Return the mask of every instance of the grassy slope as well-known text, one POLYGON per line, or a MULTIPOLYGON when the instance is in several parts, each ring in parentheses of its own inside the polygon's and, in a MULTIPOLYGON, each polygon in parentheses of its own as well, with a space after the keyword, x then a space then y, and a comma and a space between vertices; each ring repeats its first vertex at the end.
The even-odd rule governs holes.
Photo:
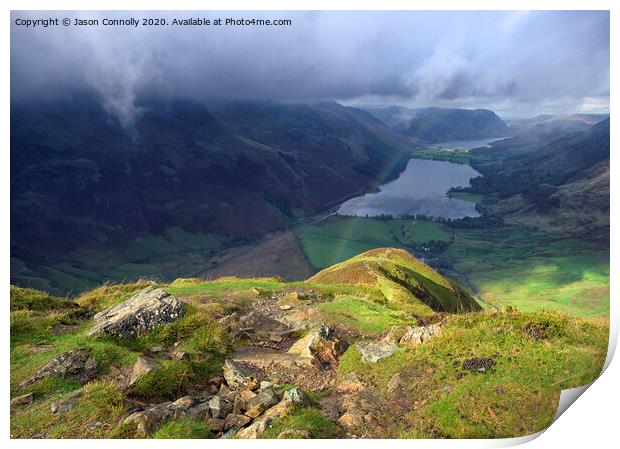
POLYGON ((304 226, 300 233, 300 239, 301 245, 312 266, 319 269, 341 262, 370 249, 389 246, 396 247, 413 246, 435 240, 445 242, 450 241, 450 236, 440 224, 422 220, 415 221, 402 219, 384 220, 369 218, 343 217, 333 216, 318 224, 304 226))
POLYGON ((450 264, 458 272, 466 275, 487 301, 500 305, 512 305, 522 310, 552 309, 582 317, 594 317, 609 318, 609 252, 577 240, 560 238, 528 228, 515 226, 506 226, 498 229, 458 229, 454 242, 443 256, 444 262, 450 264))
POLYGON ((351 347, 340 361, 341 375, 354 370, 365 382, 378 387, 391 402, 414 397, 412 407, 401 416, 392 417, 392 424, 385 427, 385 433, 393 437, 480 438, 518 436, 533 433, 549 425, 556 411, 560 390, 584 384, 594 379, 600 371, 605 360, 608 328, 550 312, 523 313, 517 312, 504 312, 451 316, 445 325, 443 335, 418 348, 404 348, 394 356, 373 364, 362 363, 356 350, 351 347), (492 358, 496 365, 484 373, 467 371, 462 362, 473 357, 492 358), (404 380, 404 389, 390 395, 387 385, 392 376, 398 372, 404 380), (538 329, 541 333, 533 333, 530 329, 538 329))
MULTIPOLYGON (((414 400, 403 413, 381 415, 381 423, 391 419, 391 425, 372 430, 385 437, 498 437, 532 433, 548 425, 555 412, 560 389, 588 383, 599 373, 606 354, 608 327, 549 312, 483 312, 448 316, 443 335, 418 348, 402 348, 393 356, 374 364, 362 364, 354 347, 345 352, 340 364, 340 376, 353 370, 368 384, 377 387, 388 401, 414 400), (462 361, 474 357, 492 357, 497 364, 485 374, 471 373, 462 368, 462 361), (394 373, 400 373, 405 381, 405 392, 388 393, 387 384, 394 373)), ((89 383, 75 410, 64 416, 49 414, 51 401, 64 397, 79 386, 73 382, 51 379, 21 390, 17 384, 54 356, 71 348, 91 347, 104 375, 109 369, 129 367, 144 348, 181 341, 181 349, 192 353, 192 362, 172 362, 157 376, 149 377, 133 392, 144 399, 161 400, 180 396, 201 386, 200 382, 216 372, 228 347, 227 337, 212 319, 244 306, 244 301, 259 300, 253 287, 264 293, 308 284, 334 300, 320 304, 326 320, 370 335, 385 331, 393 325, 412 323, 408 310, 393 302, 381 303, 381 291, 365 285, 328 285, 301 283, 288 284, 272 279, 227 279, 209 282, 192 279, 179 280, 166 288, 189 304, 188 315, 181 320, 163 327, 134 343, 105 338, 84 337, 89 322, 81 324, 71 333, 55 337, 49 330, 49 323, 30 320, 31 327, 14 325, 13 315, 25 312, 21 309, 12 311, 11 374, 11 396, 31 391, 35 394, 35 403, 17 409, 11 420, 11 433, 18 438, 42 432, 52 437, 108 437, 131 436, 120 423, 128 410, 118 388, 104 379, 89 383), (88 426, 95 420, 105 425, 94 430, 88 426), (32 344, 51 345, 34 352, 32 344)), ((276 422, 271 437, 288 428, 308 428, 316 437, 337 435, 337 430, 311 408, 298 410, 289 418, 276 422)), ((85 295, 78 301, 97 310, 128 298, 136 285, 103 287, 85 295)), ((209 433, 205 424, 182 420, 161 426, 152 437, 176 437, 187 433, 201 438, 209 433)), ((23 297, 32 298, 32 292, 13 291, 15 304, 29 303, 23 297)), ((54 302, 52 312, 63 315, 66 306, 54 302)))

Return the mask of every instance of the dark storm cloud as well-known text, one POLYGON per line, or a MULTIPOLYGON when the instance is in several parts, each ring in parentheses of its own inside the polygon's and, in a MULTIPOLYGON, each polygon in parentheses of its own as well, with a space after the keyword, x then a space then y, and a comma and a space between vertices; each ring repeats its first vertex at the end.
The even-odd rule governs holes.
POLYGON ((136 112, 136 99, 142 94, 184 96, 200 99, 219 98, 297 100, 335 99, 352 104, 384 104, 492 107, 507 115, 540 112, 608 111, 609 79, 609 17, 607 12, 368 12, 154 13, 12 13, 11 48, 12 93, 15 99, 70 88, 87 86, 97 91, 106 107, 128 124, 136 112), (14 25, 16 18, 37 18, 50 15, 61 17, 119 18, 164 16, 168 18, 208 17, 283 18, 292 20, 294 25, 286 27, 56 27, 28 29, 14 25))

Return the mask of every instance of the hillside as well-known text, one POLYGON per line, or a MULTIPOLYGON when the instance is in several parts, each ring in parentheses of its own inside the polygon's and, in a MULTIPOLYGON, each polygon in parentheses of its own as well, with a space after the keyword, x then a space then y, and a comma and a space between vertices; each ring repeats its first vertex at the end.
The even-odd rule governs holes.
POLYGON ((408 146, 363 112, 331 103, 320 104, 230 103, 206 107, 188 100, 140 99, 140 112, 133 129, 124 129, 89 92, 72 92, 32 104, 25 102, 12 104, 11 125, 11 217, 12 281, 56 292, 77 291, 107 279, 132 278, 132 273, 115 274, 115 266, 131 272, 131 264, 154 265, 155 272, 163 275, 168 267, 179 254, 199 254, 202 266, 217 251, 287 227, 297 219, 323 209, 349 195, 375 187, 376 183, 395 175, 406 163, 408 146))
POLYGON ((471 164, 485 176, 472 180, 471 192, 486 194, 495 199, 493 209, 496 213, 558 232, 563 232, 605 242, 609 234, 609 173, 610 139, 609 118, 583 131, 569 134, 546 145, 522 145, 518 142, 491 150, 473 150, 471 164))
POLYGON ((431 142, 467 140, 473 140, 494 137, 503 137, 511 134, 510 129, 493 111, 481 109, 456 109, 428 108, 412 109, 400 107, 390 107, 381 109, 367 108, 371 113, 381 120, 394 132, 408 137, 424 141, 431 142))
POLYGON ((18 438, 152 437, 157 438, 495 438, 530 434, 548 427, 556 411, 560 390, 591 382, 600 371, 606 355, 608 327, 550 312, 482 311, 464 290, 401 250, 386 248, 369 252, 325 270, 304 282, 286 283, 274 278, 179 279, 161 286, 144 280, 133 284, 104 285, 70 300, 29 289, 11 287, 11 437, 18 438))

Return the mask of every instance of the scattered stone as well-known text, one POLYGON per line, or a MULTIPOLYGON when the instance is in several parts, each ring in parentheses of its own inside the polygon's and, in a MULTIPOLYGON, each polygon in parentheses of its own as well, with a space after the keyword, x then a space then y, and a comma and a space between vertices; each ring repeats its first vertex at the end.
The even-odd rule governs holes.
POLYGON ((271 342, 280 343, 283 341, 283 337, 282 336, 272 332, 272 333, 269 334, 269 339, 271 342))
POLYGON ((182 361, 189 360, 191 355, 187 352, 178 350, 176 350, 171 353, 171 356, 173 360, 182 361))
POLYGON ((360 426, 364 424, 363 416, 352 412, 345 412, 338 420, 338 424, 339 424, 345 427, 355 427, 360 426))
POLYGON ((240 364, 227 359, 224 364, 223 369, 223 374, 229 387, 238 390, 245 388, 253 391, 259 388, 260 382, 248 369, 246 369, 240 364))
POLYGON ((12 406, 29 404, 33 402, 33 395, 32 393, 28 393, 11 399, 10 404, 12 406))
POLYGON ((363 362, 375 363, 380 360, 392 356, 398 348, 396 344, 389 342, 381 341, 383 342, 359 343, 356 344, 356 348, 360 354, 363 362))
POLYGON ((388 332, 383 339, 385 341, 394 343, 398 343, 404 335, 412 329, 410 326, 392 326, 388 332))
POLYGON ((217 393, 217 395, 223 397, 228 396, 231 392, 230 388, 226 385, 227 384, 222 383, 217 393))
POLYGON ((242 414, 230 414, 225 418, 224 429, 225 432, 232 430, 235 432, 244 427, 251 422, 252 419, 242 414))
POLYGON ((302 429, 289 429, 280 433, 277 437, 279 439, 308 439, 313 438, 311 434, 308 430, 302 429))
POLYGON ((408 332, 404 334, 400 340, 400 343, 403 344, 415 346, 419 345, 427 341, 436 336, 440 335, 442 330, 439 323, 437 323, 427 326, 420 326, 411 328, 408 332))
POLYGON ((283 398, 286 402, 287 401, 291 402, 295 404, 304 404, 308 402, 308 400, 305 394, 301 389, 297 388, 293 388, 286 391, 283 398))
POLYGON ((288 304, 284 304, 280 306, 280 309, 285 311, 293 309, 292 308, 292 306, 288 304))
POLYGON ((390 379, 387 385, 387 392, 392 393, 403 387, 404 383, 404 379, 402 377, 401 373, 395 373, 390 379))
POLYGON ((225 316, 217 321, 221 324, 224 327, 229 328, 231 327, 238 321, 239 315, 237 312, 233 312, 232 314, 225 316))
POLYGON ((255 419, 252 424, 239 431, 236 435, 237 438, 244 439, 255 439, 259 437, 276 418, 284 417, 292 412, 295 408, 295 403, 292 401, 285 398, 269 409, 261 416, 255 419))
POLYGON ((198 396, 185 396, 173 402, 165 402, 154 406, 145 410, 138 411, 133 413, 124 420, 124 424, 135 426, 136 433, 140 436, 146 436, 154 430, 163 422, 168 419, 177 419, 182 416, 188 416, 198 420, 204 420, 209 416, 210 406, 210 402, 207 402, 208 397, 198 396))
POLYGON ((82 395, 82 391, 80 390, 76 392, 63 399, 56 401, 51 404, 51 412, 54 414, 64 414, 70 411, 76 406, 79 399, 82 395))
POLYGON ((218 396, 214 396, 209 402, 209 406, 211 413, 212 417, 223 419, 232 412, 233 408, 233 402, 229 399, 218 396))
POLYGON ((98 372, 98 367, 97 363, 90 353, 90 349, 79 349, 66 352, 54 358, 35 373, 33 377, 18 385, 22 388, 49 376, 56 376, 67 379, 71 379, 76 381, 83 385, 84 384, 97 376, 98 372))
POLYGON ((341 380, 335 389, 339 392, 352 393, 362 390, 364 386, 357 376, 355 372, 350 372, 345 375, 341 380))
POLYGON ((256 296, 260 296, 261 292, 255 287, 252 287, 250 290, 252 294, 254 294, 256 296))
POLYGON ((91 423, 88 428, 90 430, 95 430, 100 427, 101 427, 102 423, 98 421, 94 421, 96 422, 91 423))
POLYGON ((268 388, 273 387, 273 383, 265 380, 260 382, 260 390, 268 388))
POLYGON ((155 371, 159 370, 161 366, 157 361, 151 358, 144 356, 139 356, 132 368, 132 372, 131 376, 129 380, 128 386, 130 386, 137 382, 140 378, 149 373, 155 371))
POLYGON ((245 415, 252 418, 256 418, 261 415, 264 411, 278 403, 279 399, 278 395, 272 387, 261 389, 257 395, 247 400, 247 408, 245 415))
POLYGON ((149 349, 149 352, 155 354, 163 352, 163 347, 160 346, 156 346, 149 349))
POLYGON ((145 334, 159 325, 172 322, 185 315, 185 313, 181 302, 161 288, 150 286, 121 303, 96 314, 94 317, 95 325, 88 331, 87 335, 108 334, 123 338, 135 338, 145 334))

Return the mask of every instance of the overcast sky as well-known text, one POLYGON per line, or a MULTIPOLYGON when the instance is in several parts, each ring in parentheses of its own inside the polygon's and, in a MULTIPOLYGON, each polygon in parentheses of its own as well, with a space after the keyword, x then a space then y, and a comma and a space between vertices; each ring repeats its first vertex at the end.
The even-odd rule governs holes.
POLYGON ((609 16, 607 12, 576 12, 376 12, 164 13, 154 12, 12 13, 11 46, 12 93, 15 100, 67 88, 90 86, 99 94, 106 107, 125 121, 131 120, 139 95, 154 93, 205 100, 216 97, 305 101, 331 99, 353 105, 386 105, 491 108, 506 118, 544 113, 609 112, 609 16), (17 18, 42 18, 47 16, 97 18, 160 17, 172 18, 207 17, 279 18, 292 20, 292 26, 274 27, 91 27, 61 26, 31 29, 14 25, 17 18))

